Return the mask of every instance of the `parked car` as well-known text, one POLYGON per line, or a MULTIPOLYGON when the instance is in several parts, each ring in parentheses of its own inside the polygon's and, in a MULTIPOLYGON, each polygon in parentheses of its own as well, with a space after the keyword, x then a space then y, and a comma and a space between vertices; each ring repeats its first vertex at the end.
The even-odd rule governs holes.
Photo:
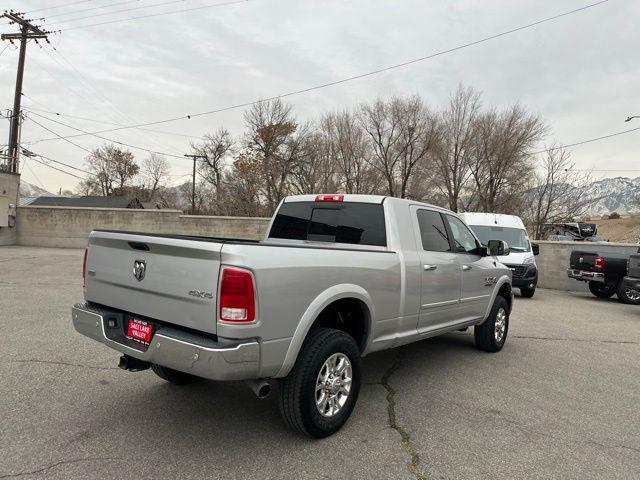
POLYGON ((539 252, 539 245, 531 243, 522 220, 518 216, 492 213, 486 213, 467 212, 459 214, 485 246, 490 239, 498 239, 507 242, 510 248, 510 254, 508 258, 498 257, 499 261, 503 263, 512 270, 512 286, 519 288, 522 296, 528 298, 534 297, 538 279, 538 272, 535 257, 539 252))
POLYGON ((72 315, 75 330, 122 353, 119 366, 132 372, 149 368, 162 378, 180 386, 200 379, 246 380, 260 398, 270 394, 270 380, 280 380, 280 408, 285 421, 296 430, 317 438, 335 433, 349 418, 357 399, 362 380, 361 356, 474 325, 475 346, 490 353, 501 350, 506 340, 512 303, 511 271, 496 260, 510 253, 506 242, 492 240, 484 248, 464 222, 454 213, 432 205, 382 196, 350 195, 303 195, 284 198, 274 216, 264 241, 254 241, 99 230, 91 232, 84 260, 84 303, 73 306, 72 315))
POLYGON ((625 284, 624 279, 627 274, 627 270, 629 259, 611 254, 601 254, 583 251, 573 251, 570 256, 570 266, 567 272, 568 277, 587 282, 591 293, 600 298, 609 298, 615 294, 622 303, 640 304, 640 290, 629 288, 629 284, 625 284))
POLYGON ((628 261, 627 272, 628 276, 624 277, 621 288, 623 289, 627 298, 631 298, 636 302, 640 303, 640 255, 631 255, 628 261))

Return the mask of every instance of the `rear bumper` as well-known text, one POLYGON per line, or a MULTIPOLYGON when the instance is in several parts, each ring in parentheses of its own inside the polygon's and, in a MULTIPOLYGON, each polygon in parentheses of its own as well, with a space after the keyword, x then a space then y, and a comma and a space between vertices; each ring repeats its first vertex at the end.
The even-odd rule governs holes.
POLYGON ((152 337, 149 347, 144 352, 110 339, 105 332, 105 317, 109 312, 84 305, 75 305, 72 309, 72 317, 74 328, 80 333, 125 354, 147 362, 160 365, 201 377, 216 380, 242 380, 258 378, 260 359, 260 344, 254 340, 239 343, 230 340, 226 343, 168 327, 159 327, 152 337))
POLYGON ((640 291, 640 278, 634 277, 628 277, 628 276, 623 278, 623 288, 626 288, 638 291, 640 291))
POLYGON ((567 269, 567 275, 569 278, 573 278, 577 280, 590 282, 592 281, 605 284, 605 278, 604 273, 599 272, 595 272, 585 271, 573 269, 567 269))

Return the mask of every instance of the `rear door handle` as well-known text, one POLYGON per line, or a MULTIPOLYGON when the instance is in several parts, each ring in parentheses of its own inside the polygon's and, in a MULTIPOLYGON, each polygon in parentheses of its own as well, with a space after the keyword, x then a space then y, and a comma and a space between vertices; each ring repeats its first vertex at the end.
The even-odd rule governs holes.
POLYGON ((462 265, 462 270, 465 271, 471 270, 473 268, 469 265, 462 265))
POLYGON ((424 266, 423 264, 423 269, 426 271, 433 271, 437 269, 437 265, 425 264, 424 266))

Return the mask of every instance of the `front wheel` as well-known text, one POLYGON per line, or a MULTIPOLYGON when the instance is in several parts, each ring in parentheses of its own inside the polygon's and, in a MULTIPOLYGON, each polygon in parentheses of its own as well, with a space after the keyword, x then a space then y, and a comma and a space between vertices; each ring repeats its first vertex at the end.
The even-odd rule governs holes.
POLYGON ((474 326, 474 336, 476 347, 487 352, 496 352, 502 349, 507 337, 509 322, 509 307, 507 301, 501 296, 497 296, 489 316, 483 324, 474 326))
POLYGON ((528 288, 521 288, 520 291, 522 297, 527 298, 531 298, 533 297, 535 292, 535 288, 530 289, 528 288))
POLYGON ((629 287, 625 287, 622 280, 618 284, 616 293, 619 300, 624 303, 636 305, 640 304, 640 291, 633 289, 629 287))
POLYGON ((318 328, 311 330, 300 351, 295 364, 289 375, 282 380, 279 400, 281 413, 285 421, 291 428, 311 437, 324 438, 338 431, 346 422, 350 416, 356 403, 361 383, 361 364, 359 348, 353 338, 340 330, 325 328, 318 328))
POLYGON ((588 282, 588 288, 592 294, 599 298, 610 298, 616 291, 616 285, 607 285, 595 282, 588 282))

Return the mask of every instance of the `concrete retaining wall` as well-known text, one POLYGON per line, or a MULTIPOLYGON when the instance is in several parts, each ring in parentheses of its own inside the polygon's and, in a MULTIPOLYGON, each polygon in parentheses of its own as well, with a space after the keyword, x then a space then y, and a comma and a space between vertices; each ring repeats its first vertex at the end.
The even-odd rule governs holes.
MULTIPOLYGON (((0 199, 3 199, 0 203, 0 213, 4 221, 0 225, 4 225, 8 217, 7 205, 10 204, 17 205, 18 190, 20 175, 11 173, 0 172, 0 199)), ((0 226, 0 246, 5 245, 12 245, 16 244, 17 238, 17 229, 14 227, 0 226)))
POLYGON ((31 246, 78 248, 85 248, 89 232, 94 229, 109 229, 151 233, 175 234, 252 239, 262 238, 269 222, 267 218, 240 217, 187 216, 176 210, 149 210, 27 206, 18 208, 17 233, 17 244, 31 246))
POLYGON ((566 271, 569 266, 570 253, 575 250, 598 253, 611 257, 628 258, 630 254, 638 253, 639 245, 635 244, 610 243, 606 242, 561 242, 539 241, 540 253, 536 258, 539 271, 539 287, 559 290, 588 291, 587 284, 567 277, 566 271))
MULTIPOLYGON (((6 233, 5 244, 51 247, 84 248, 91 229, 110 229, 152 233, 176 234, 253 239, 263 238, 270 219, 265 218, 239 217, 187 216, 176 210, 146 210, 25 206, 18 209, 17 228, 11 229, 0 229, 0 235, 6 233)), ((638 251, 638 245, 626 244, 580 242, 556 242, 540 241, 540 254, 536 259, 539 270, 539 287, 564 290, 587 291, 586 284, 568 278, 566 274, 570 255, 573 250, 591 251, 625 258, 638 251)), ((0 236, 0 246, 4 238, 0 236)))

